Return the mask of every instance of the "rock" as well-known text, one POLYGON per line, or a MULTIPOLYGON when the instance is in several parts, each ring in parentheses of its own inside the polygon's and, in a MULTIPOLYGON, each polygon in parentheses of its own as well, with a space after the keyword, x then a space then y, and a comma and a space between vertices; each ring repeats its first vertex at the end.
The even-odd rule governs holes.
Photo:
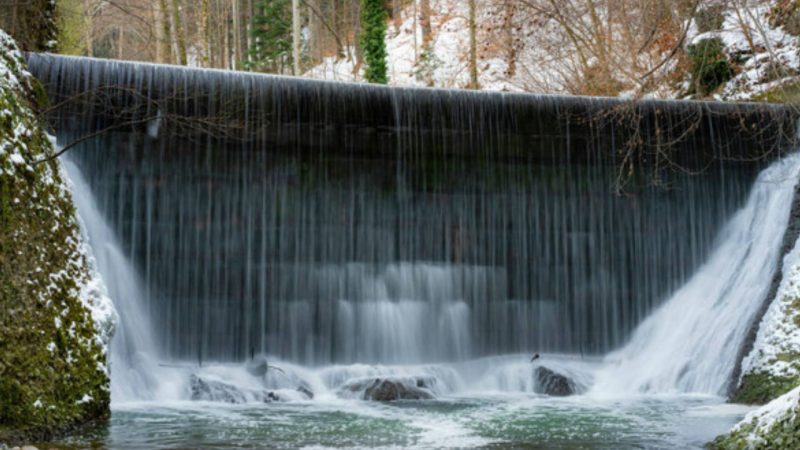
POLYGON ((268 361, 266 357, 262 355, 258 355, 246 362, 246 368, 247 372, 254 376, 258 377, 262 377, 266 375, 269 369, 268 361))
POLYGON ((21 450, 38 450, 38 448, 34 446, 28 445, 26 445, 22 447, 21 450))
POLYGON ((258 402, 269 403, 273 402, 298 400, 300 395, 308 396, 310 392, 312 399, 313 395, 310 390, 306 393, 298 389, 298 393, 288 390, 271 391, 254 389, 241 388, 235 385, 215 380, 209 380, 193 374, 190 380, 191 400, 198 401, 225 402, 223 403, 240 404, 251 402, 258 402))
POLYGON ((566 376, 545 367, 540 366, 535 369, 534 374, 537 389, 534 390, 538 393, 554 396, 569 396, 578 393, 579 389, 575 382, 566 376))
POLYGON ((354 393, 361 392, 361 398, 365 400, 378 401, 385 402, 399 400, 421 400, 434 398, 434 395, 428 390, 428 386, 432 385, 432 380, 423 377, 405 378, 374 378, 359 380, 345 385, 343 389, 354 393))
POLYGON ((210 401, 230 403, 235 404, 246 403, 247 399, 243 392, 233 385, 218 381, 204 379, 195 375, 191 375, 190 383, 191 395, 191 400, 200 401, 210 401))
POLYGON ((314 397, 314 393, 306 386, 302 385, 297 388, 297 391, 303 394, 309 399, 313 399, 314 397))

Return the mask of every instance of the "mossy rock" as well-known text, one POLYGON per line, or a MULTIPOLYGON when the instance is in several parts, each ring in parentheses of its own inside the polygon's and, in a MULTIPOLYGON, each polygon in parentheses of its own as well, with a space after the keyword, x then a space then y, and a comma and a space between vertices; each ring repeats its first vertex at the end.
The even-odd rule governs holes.
POLYGON ((731 401, 737 403, 762 405, 767 403, 800 385, 800 378, 781 377, 762 372, 757 372, 744 375, 738 389, 731 398, 731 401))
POLYGON ((83 249, 74 207, 57 161, 39 162, 54 154, 53 144, 33 111, 44 101, 34 81, 23 72, 24 62, 5 34, 0 31, 0 63, 10 68, 12 76, 0 79, 0 232, 0 443, 42 440, 86 423, 107 419, 109 412, 110 393, 105 351, 92 317, 81 296, 91 276, 83 249))

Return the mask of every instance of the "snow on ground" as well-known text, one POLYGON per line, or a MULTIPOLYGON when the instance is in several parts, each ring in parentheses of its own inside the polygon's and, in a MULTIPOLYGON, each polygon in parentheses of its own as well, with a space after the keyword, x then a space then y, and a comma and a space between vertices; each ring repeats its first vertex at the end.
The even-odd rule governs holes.
POLYGON ((800 375, 800 325, 800 239, 791 252, 785 256, 783 264, 783 277, 776 296, 762 320, 753 349, 743 362, 743 373, 767 373, 774 376, 792 378, 800 375))
POLYGON ((705 39, 718 38, 722 40, 729 60, 743 59, 741 66, 742 71, 729 81, 716 97, 720 100, 747 100, 758 94, 769 90, 796 79, 791 73, 800 70, 800 48, 798 38, 787 33, 781 27, 773 28, 769 26, 768 14, 772 5, 768 2, 759 4, 738 13, 734 10, 727 10, 721 30, 692 35, 689 43, 695 44, 705 39))

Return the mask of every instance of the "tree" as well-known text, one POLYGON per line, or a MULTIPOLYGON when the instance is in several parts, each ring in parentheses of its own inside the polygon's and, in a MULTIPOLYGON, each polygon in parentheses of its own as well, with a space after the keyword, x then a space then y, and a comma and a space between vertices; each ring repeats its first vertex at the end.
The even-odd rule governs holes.
POLYGON ((157 17, 160 25, 159 36, 159 53, 161 57, 159 62, 170 63, 173 61, 171 44, 172 40, 172 31, 169 11, 166 0, 159 0, 157 17))
POLYGON ((292 17, 291 4, 290 0, 260 0, 256 7, 256 14, 252 19, 251 38, 252 45, 249 51, 249 61, 245 62, 245 66, 248 70, 277 73, 284 73, 291 69, 293 60, 292 53, 293 46, 292 17))
POLYGON ((299 0, 292 0, 292 49, 293 75, 298 76, 300 75, 300 23, 299 0))
POLYGON ((362 31, 360 39, 366 65, 364 77, 368 82, 382 84, 388 83, 387 65, 386 61, 387 55, 385 44, 385 36, 387 29, 386 18, 387 20, 387 13, 384 7, 382 0, 362 0, 362 9, 361 13, 362 31))

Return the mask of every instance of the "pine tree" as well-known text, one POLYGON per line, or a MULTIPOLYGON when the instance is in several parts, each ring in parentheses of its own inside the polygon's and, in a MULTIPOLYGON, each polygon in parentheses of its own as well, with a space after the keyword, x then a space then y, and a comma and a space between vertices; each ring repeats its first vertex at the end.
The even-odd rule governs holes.
POLYGON ((387 65, 386 61, 387 55, 385 44, 385 36, 387 29, 387 13, 384 7, 382 0, 362 0, 362 10, 361 14, 362 30, 360 41, 363 52, 366 65, 364 78, 369 82, 374 83, 384 84, 388 83, 387 65))
POLYGON ((253 18, 252 23, 250 57, 244 66, 249 70, 262 72, 283 73, 292 68, 292 39, 291 4, 290 0, 260 0, 257 7, 257 12, 253 18))

